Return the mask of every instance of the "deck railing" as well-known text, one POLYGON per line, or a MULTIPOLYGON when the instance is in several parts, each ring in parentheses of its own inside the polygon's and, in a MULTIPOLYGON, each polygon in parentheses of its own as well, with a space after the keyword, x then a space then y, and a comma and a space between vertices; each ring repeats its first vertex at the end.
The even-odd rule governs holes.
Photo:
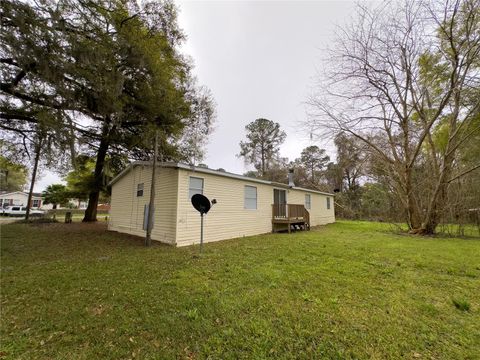
POLYGON ((309 213, 305 208, 303 204, 272 204, 272 219, 300 219, 309 220, 309 213))

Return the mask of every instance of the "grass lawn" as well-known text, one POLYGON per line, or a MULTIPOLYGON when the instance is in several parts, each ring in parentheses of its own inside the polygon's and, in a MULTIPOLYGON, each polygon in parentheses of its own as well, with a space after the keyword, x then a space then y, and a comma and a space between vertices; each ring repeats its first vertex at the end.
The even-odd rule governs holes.
POLYGON ((391 234, 386 225, 364 222, 340 222, 308 232, 264 235, 206 245, 204 254, 197 258, 198 247, 176 248, 159 245, 145 249, 141 239, 105 231, 105 224, 46 224, 40 225, 8 224, 1 227, 1 359, 262 359, 267 358, 342 359, 351 358, 374 359, 480 359, 480 238, 426 238, 391 234))

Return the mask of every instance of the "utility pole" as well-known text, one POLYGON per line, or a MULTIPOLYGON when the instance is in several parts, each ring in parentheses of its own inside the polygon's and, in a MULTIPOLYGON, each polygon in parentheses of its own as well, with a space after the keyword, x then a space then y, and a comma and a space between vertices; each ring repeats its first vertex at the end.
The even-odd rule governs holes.
POLYGON ((156 174, 156 169, 158 153, 158 130, 155 131, 154 150, 153 162, 152 173, 151 184, 150 197, 148 211, 147 229, 146 233, 145 244, 147 247, 151 246, 151 233, 153 228, 154 212, 155 196, 156 174))

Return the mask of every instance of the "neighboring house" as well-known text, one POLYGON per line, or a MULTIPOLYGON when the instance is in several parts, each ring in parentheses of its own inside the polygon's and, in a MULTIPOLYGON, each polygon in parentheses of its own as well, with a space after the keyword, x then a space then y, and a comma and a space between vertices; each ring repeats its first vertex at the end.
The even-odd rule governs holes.
MULTIPOLYGON (((0 208, 12 205, 26 206, 28 201, 28 192, 18 191, 13 192, 0 192, 0 208)), ((41 193, 33 193, 32 196, 31 208, 36 208, 45 210, 49 210, 53 208, 53 204, 45 204, 41 193)), ((80 209, 86 209, 87 202, 76 199, 70 199, 70 203, 73 207, 77 207, 80 209)), ((58 205, 56 209, 61 209, 64 208, 58 205)))
MULTIPOLYGON (((28 193, 21 191, 16 191, 14 192, 4 192, 0 193, 0 208, 12 205, 26 206, 28 202, 28 193)), ((42 193, 33 193, 32 195, 31 208, 43 208, 44 204, 43 205, 42 193)))
MULTIPOLYGON (((80 209, 84 210, 87 206, 87 202, 72 198, 73 199, 69 199, 69 206, 62 206, 58 203, 56 208, 57 210, 64 209, 80 209)), ((53 208, 53 204, 46 204, 42 206, 42 209, 48 210, 52 210, 53 208)))
MULTIPOLYGON (((183 246, 199 243, 200 231, 200 214, 191 206, 191 197, 197 192, 217 201, 205 218, 204 242, 208 242, 267 233, 275 229, 288 229, 289 214, 296 217, 297 223, 308 220, 307 227, 335 222, 333 194, 325 193, 243 176, 221 171, 175 163, 161 163, 157 169, 154 224, 151 239, 178 246, 183 246)), ((141 236, 145 235, 144 227, 145 209, 149 202, 152 166, 150 162, 134 162, 111 181, 112 189, 110 215, 108 227, 111 230, 141 236)))

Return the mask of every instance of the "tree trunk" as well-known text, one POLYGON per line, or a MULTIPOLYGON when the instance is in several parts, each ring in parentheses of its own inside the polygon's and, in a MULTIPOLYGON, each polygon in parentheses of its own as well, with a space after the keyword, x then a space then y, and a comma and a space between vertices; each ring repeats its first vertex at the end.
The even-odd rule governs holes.
POLYGON ((97 155, 94 173, 94 185, 92 190, 90 191, 88 201, 88 205, 84 215, 83 222, 92 222, 97 221, 96 214, 97 216, 97 209, 100 192, 103 186, 103 171, 106 157, 109 146, 111 129, 110 131, 110 122, 108 117, 103 127, 101 139, 98 150, 97 155))
POLYGON ((411 179, 412 175, 411 168, 407 166, 405 170, 405 182, 404 187, 405 185, 406 206, 407 218, 407 223, 410 230, 415 230, 421 228, 421 222, 418 210, 417 208, 413 191, 412 183, 411 179))
POLYGON ((445 205, 446 195, 448 184, 444 180, 440 180, 436 188, 432 198, 430 202, 421 227, 421 233, 426 235, 430 235, 434 234, 437 226, 439 222, 441 213, 445 205))
POLYGON ((455 157, 455 151, 457 142, 457 138, 451 134, 456 134, 458 116, 460 112, 460 93, 456 90, 454 98, 454 110, 450 117, 448 140, 444 154, 443 163, 435 190, 428 206, 422 225, 422 232, 425 234, 434 234, 446 204, 448 187, 449 187, 449 179, 451 175, 455 157))
POLYGON ((426 212, 424 218, 421 229, 423 234, 428 235, 434 234, 437 226, 440 220, 442 212, 446 205, 448 186, 449 186, 448 179, 450 176, 454 158, 453 156, 447 156, 444 160, 444 165, 441 171, 439 180, 438 181, 426 212))
POLYGON ((261 177, 264 178, 265 176, 265 151, 263 146, 262 144, 261 153, 261 170, 262 172, 261 177))
POLYGON ((27 221, 29 220, 30 210, 32 199, 33 191, 35 183, 38 166, 40 155, 42 143, 42 138, 39 138, 37 144, 35 148, 35 154, 34 165, 32 173, 31 183, 29 192, 28 197, 26 210, 25 219, 27 221))

